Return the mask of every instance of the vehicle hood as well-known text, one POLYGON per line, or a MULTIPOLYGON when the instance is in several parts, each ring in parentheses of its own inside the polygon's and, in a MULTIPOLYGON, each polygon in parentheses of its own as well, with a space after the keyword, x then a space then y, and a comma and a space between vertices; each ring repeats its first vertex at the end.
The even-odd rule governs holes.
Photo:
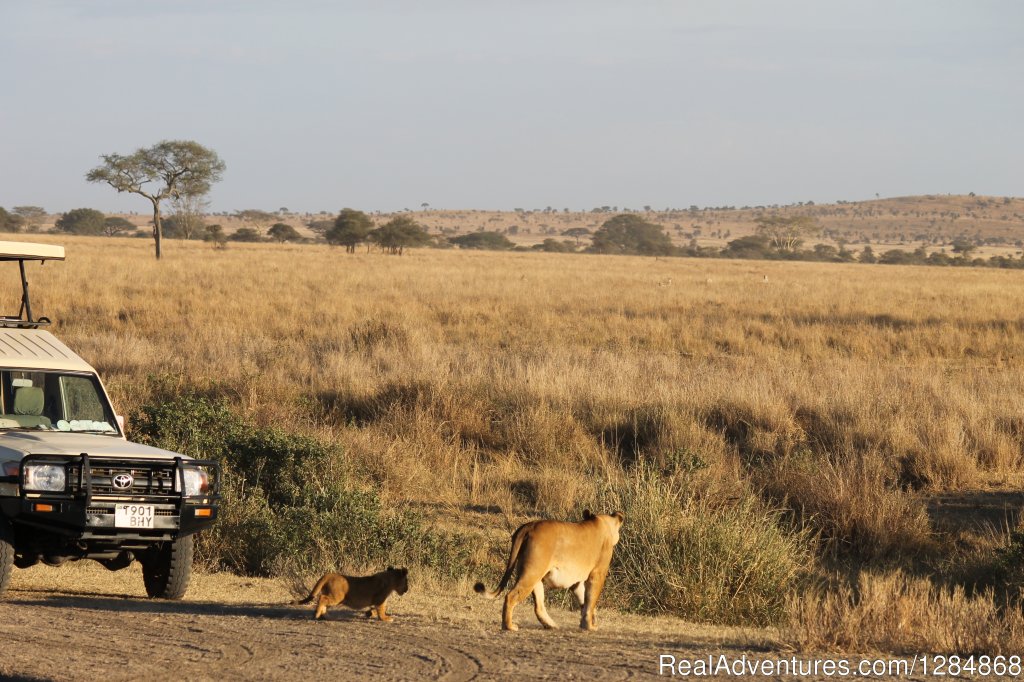
POLYGON ((192 458, 173 452, 131 442, 115 436, 66 432, 32 431, 0 431, 0 461, 20 460, 24 456, 30 454, 42 454, 76 456, 86 452, 90 457, 107 457, 153 459, 172 459, 179 456, 188 459, 192 458))

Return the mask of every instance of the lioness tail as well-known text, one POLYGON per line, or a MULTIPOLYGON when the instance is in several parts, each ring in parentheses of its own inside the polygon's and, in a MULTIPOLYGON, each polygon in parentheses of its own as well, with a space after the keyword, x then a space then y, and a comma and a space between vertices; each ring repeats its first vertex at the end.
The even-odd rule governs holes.
POLYGON ((520 527, 513 535, 513 540, 508 561, 506 570, 497 587, 494 591, 488 591, 483 582, 477 582, 474 586, 474 591, 489 599, 493 599, 499 596, 505 589, 516 567, 521 549, 529 530, 531 529, 535 522, 530 522, 520 527))

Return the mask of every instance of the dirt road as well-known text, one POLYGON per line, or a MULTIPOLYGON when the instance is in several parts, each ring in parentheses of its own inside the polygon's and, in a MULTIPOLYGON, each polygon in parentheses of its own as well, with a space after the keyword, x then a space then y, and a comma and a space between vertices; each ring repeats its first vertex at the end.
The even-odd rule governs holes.
POLYGON ((132 679, 356 679, 411 680, 568 679, 608 680, 658 677, 659 654, 670 653, 680 656, 735 655, 756 650, 758 634, 694 626, 675 619, 632 616, 605 609, 600 612, 601 631, 581 633, 575 613, 552 608, 552 616, 564 627, 556 631, 542 631, 527 603, 516 614, 522 630, 512 634, 499 631, 500 602, 484 600, 465 589, 453 597, 412 584, 410 592, 388 603, 396 621, 384 624, 343 608, 329 612, 327 621, 313 622, 311 607, 288 605, 291 596, 279 581, 246 579, 224 574, 196 574, 188 595, 182 603, 145 600, 138 566, 112 574, 92 562, 58 568, 40 566, 15 572, 10 589, 0 603, 0 676, 17 679, 125 680, 132 679))

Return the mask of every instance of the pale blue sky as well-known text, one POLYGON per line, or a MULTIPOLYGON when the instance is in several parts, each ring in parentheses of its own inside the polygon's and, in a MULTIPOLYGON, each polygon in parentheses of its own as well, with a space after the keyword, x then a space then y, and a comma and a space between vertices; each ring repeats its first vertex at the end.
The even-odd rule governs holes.
POLYGON ((1015 0, 671 1, 465 0, 333 2, 325 0, 159 0, 0 1, 0 206, 41 205, 52 211, 81 207, 146 212, 146 200, 85 182, 84 175, 104 153, 127 153, 163 139, 193 139, 218 151, 228 167, 211 196, 213 211, 249 208, 335 211, 346 206, 369 210, 433 207, 501 209, 749 205, 938 193, 1024 195, 1024 4, 1015 0))

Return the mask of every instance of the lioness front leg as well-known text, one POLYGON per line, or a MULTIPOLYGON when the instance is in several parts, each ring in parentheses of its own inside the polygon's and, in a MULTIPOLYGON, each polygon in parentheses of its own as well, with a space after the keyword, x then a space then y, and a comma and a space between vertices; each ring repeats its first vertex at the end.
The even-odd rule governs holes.
POLYGON ((386 622, 390 622, 394 619, 386 613, 386 602, 382 602, 379 606, 376 607, 377 614, 381 621, 386 622))

